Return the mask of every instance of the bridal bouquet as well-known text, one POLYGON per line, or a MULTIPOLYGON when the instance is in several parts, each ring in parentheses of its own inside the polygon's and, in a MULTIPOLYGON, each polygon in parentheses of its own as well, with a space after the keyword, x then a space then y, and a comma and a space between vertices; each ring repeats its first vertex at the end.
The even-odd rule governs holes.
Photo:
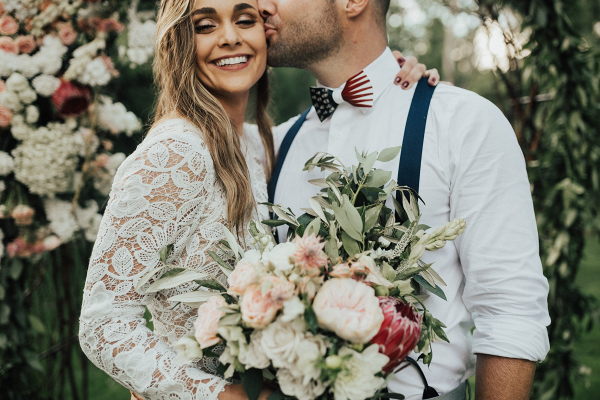
MULTIPOLYGON (((288 242, 277 245, 270 231, 252 221, 249 231, 254 248, 245 252, 229 231, 225 230, 227 240, 221 242, 220 255, 210 252, 227 278, 227 285, 204 273, 175 268, 149 286, 145 292, 156 291, 186 282, 196 281, 198 289, 169 299, 199 307, 194 335, 182 338, 176 345, 179 359, 185 363, 204 356, 219 357, 223 376, 240 379, 250 399, 256 400, 265 381, 272 381, 280 387, 270 400, 293 397, 302 400, 333 397, 337 399, 402 398, 399 394, 380 393, 388 378, 413 349, 420 352, 425 363, 431 363, 431 343, 436 340, 447 340, 443 324, 429 313, 423 304, 424 290, 444 298, 442 279, 431 267, 420 260, 425 251, 438 250, 465 230, 465 221, 458 219, 427 233, 431 228, 418 223, 420 216, 416 193, 408 187, 399 187, 391 178, 391 172, 373 168, 375 161, 390 161, 398 155, 400 148, 393 148, 363 156, 357 153, 358 166, 345 167, 333 156, 321 152, 307 162, 305 170, 320 168, 331 172, 329 177, 311 182, 323 188, 322 193, 308 200, 311 207, 298 219, 290 210, 279 205, 267 204, 276 219, 262 222, 271 227, 287 225, 289 229, 288 242), (392 194, 402 192, 401 201, 397 201, 392 194)), ((137 286, 146 285, 156 271, 151 271, 137 286)))

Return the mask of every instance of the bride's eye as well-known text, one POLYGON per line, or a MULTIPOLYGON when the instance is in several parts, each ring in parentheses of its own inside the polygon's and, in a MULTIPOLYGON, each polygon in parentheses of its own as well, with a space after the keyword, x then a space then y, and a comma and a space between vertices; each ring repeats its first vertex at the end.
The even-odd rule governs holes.
POLYGON ((197 23, 195 26, 195 31, 200 34, 203 33, 207 33, 211 30, 217 27, 216 26, 215 24, 209 21, 204 21, 197 23))
POLYGON ((237 24, 242 26, 245 27, 249 27, 254 26, 257 22, 256 18, 253 17, 248 15, 247 15, 240 17, 240 18, 237 22, 237 24))

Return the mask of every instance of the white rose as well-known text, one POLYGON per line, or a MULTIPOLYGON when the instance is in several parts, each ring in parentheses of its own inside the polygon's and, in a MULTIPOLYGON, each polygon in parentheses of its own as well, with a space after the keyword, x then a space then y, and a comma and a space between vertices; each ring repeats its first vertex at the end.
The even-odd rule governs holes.
POLYGON ((325 356, 327 351, 327 346, 322 336, 315 336, 309 333, 306 334, 306 339, 301 342, 297 348, 298 358, 296 365, 304 384, 308 385, 311 380, 319 381, 321 374, 321 370, 316 367, 317 362, 325 356))
POLYGON ((42 74, 33 79, 32 84, 37 93, 43 96, 48 97, 53 95, 60 85, 60 79, 50 75, 42 74))
POLYGON ((338 355, 343 359, 348 356, 352 356, 345 361, 340 372, 337 376, 333 386, 335 400, 362 400, 370 398, 382 387, 385 385, 385 379, 376 376, 389 361, 388 357, 379 353, 377 345, 371 345, 360 353, 347 347, 341 347, 338 355))
POLYGON ((202 358, 203 354, 201 349, 197 342, 192 338, 186 336, 178 340, 174 345, 174 349, 177 355, 174 361, 180 365, 190 364, 195 360, 202 358))
POLYGON ((26 109, 26 119, 27 123, 31 124, 35 124, 38 121, 39 117, 39 111, 37 107, 33 105, 29 105, 26 109))
POLYGON ((305 308, 304 304, 298 296, 294 296, 288 300, 284 302, 283 307, 283 315, 279 318, 284 322, 289 322, 295 319, 300 316, 304 314, 305 308))
POLYGON ((0 105, 1 105, 9 109, 14 111, 18 111, 22 110, 23 106, 20 101, 17 93, 8 90, 4 90, 6 91, 0 92, 0 105))
POLYGON ((265 353, 271 360, 273 364, 276 368, 283 368, 295 363, 297 360, 297 347, 304 338, 304 332, 300 330, 298 325, 290 322, 284 322, 279 319, 272 323, 264 329, 260 342, 262 348, 265 353))
POLYGON ((13 73, 6 81, 6 86, 7 90, 14 92, 19 92, 26 89, 29 89, 29 85, 28 81, 22 74, 18 73, 13 73))
POLYGON ((269 367, 270 361, 263 349, 261 343, 263 332, 262 330, 255 330, 250 337, 250 343, 247 347, 245 352, 240 352, 238 359, 246 368, 252 368, 263 369, 269 367))
POLYGON ((365 284, 349 278, 335 278, 325 282, 315 297, 313 307, 320 326, 334 332, 340 337, 354 343, 367 343, 377 334, 384 319, 383 313, 380 308, 378 299, 373 289, 365 284))
POLYGON ((30 104, 37 99, 37 93, 33 90, 34 89, 28 88, 19 93, 19 98, 23 104, 30 104))
POLYGON ((296 245, 291 242, 285 242, 287 243, 280 244, 276 246, 272 249, 262 255, 262 259, 265 264, 271 264, 275 269, 283 272, 290 271, 294 266, 293 260, 293 256, 296 251, 296 245))
POLYGON ((312 400, 324 393, 326 387, 320 380, 318 381, 311 380, 308 384, 305 384, 302 378, 295 375, 290 369, 282 368, 277 371, 277 378, 280 388, 284 394, 297 398, 299 400, 312 400))

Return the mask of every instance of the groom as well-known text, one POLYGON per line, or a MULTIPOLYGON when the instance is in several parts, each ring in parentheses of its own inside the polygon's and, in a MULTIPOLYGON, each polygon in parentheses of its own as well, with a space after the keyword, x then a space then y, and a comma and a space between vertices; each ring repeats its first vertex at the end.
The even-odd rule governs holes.
MULTIPOLYGON (((455 243, 424 257, 426 263, 434 262, 436 270, 449 285, 444 288, 448 301, 433 296, 426 300, 427 307, 446 324, 450 344, 441 341, 433 344, 433 360, 430 369, 420 363, 424 379, 413 365, 399 372, 388 385, 389 391, 402 393, 409 399, 429 398, 437 393, 444 399, 465 399, 465 381, 476 372, 476 399, 529 399, 536 363, 544 359, 549 349, 546 327, 550 322, 547 307, 548 284, 542 273, 535 218, 524 160, 510 124, 494 105, 476 94, 447 85, 438 86, 432 94, 420 83, 415 89, 403 90, 392 83, 400 67, 387 46, 386 17, 390 0, 257 0, 266 23, 269 65, 301 68, 313 73, 321 88, 311 89, 314 107, 276 129, 281 168, 271 185, 272 201, 290 206, 297 215, 308 205, 307 199, 318 191, 307 180, 323 177, 319 171, 302 172, 305 161, 319 151, 335 154, 346 166, 356 162, 355 147, 360 152, 410 144, 411 152, 401 154, 401 161, 413 166, 409 178, 427 204, 422 207, 422 223, 436 227, 460 216, 467 221, 467 229, 455 243), (349 79, 355 83, 354 96, 342 90, 349 79)), ((379 166, 396 174, 400 168, 396 160, 379 166)))

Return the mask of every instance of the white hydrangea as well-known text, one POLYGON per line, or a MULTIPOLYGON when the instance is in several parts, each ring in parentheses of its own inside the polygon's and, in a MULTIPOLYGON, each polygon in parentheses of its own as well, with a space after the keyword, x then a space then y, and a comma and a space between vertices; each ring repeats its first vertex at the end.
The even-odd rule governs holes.
POLYGON ((125 153, 117 153, 109 157, 109 160, 104 170, 97 175, 94 180, 94 185, 95 189, 99 191, 102 195, 108 196, 112 187, 113 180, 118 168, 123 162, 126 158, 125 153))
POLYGON ((2 0, 3 5, 6 12, 11 13, 19 20, 25 20, 29 18, 38 14, 38 10, 36 6, 37 2, 30 0, 2 0))
POLYGON ((69 62, 69 67, 62 77, 66 80, 79 80, 80 75, 85 72, 88 64, 93 61, 94 57, 96 57, 99 51, 104 49, 106 45, 103 34, 99 34, 94 40, 76 49, 73 53, 73 57, 69 62))
POLYGON ((109 130, 111 133, 116 134, 123 132, 128 136, 130 136, 141 129, 141 122, 133 112, 128 111, 122 103, 113 103, 109 97, 101 96, 97 111, 99 125, 104 128, 109 130))
POLYGON ((17 55, 13 53, 7 53, 0 49, 0 77, 7 77, 11 75, 15 70, 17 55))
POLYGON ((156 32, 156 25, 154 21, 150 20, 142 23, 132 20, 128 27, 128 48, 126 52, 127 57, 132 64, 132 66, 141 65, 147 62, 152 56, 154 52, 154 43, 156 32))
POLYGON ((15 173, 16 179, 28 186, 32 193, 48 196, 68 191, 70 189, 77 162, 78 147, 72 131, 66 124, 51 123, 46 127, 41 127, 27 135, 19 145, 13 150, 12 154, 15 160, 15 173))
POLYGON ((34 131, 31 127, 24 122, 22 115, 17 115, 13 117, 13 123, 11 127, 11 133, 14 138, 18 140, 24 140, 34 131), (21 117, 15 122, 16 117, 21 117))
POLYGON ((50 221, 49 227, 52 232, 58 236, 62 243, 69 241, 73 235, 79 228, 75 215, 71 212, 72 208, 72 203, 54 198, 49 198, 44 200, 44 207, 47 219, 50 221))
POLYGON ((28 80, 22 74, 15 72, 6 80, 6 89, 13 92, 20 92, 30 88, 28 80))
POLYGON ((39 117, 39 112, 38 108, 34 105, 29 105, 26 109, 26 122, 29 124, 34 124, 38 121, 39 117))
POLYGON ((30 88, 29 88, 19 92, 19 97, 20 101, 24 104, 30 104, 36 100, 37 99, 37 95, 36 91, 30 88))
POLYGON ((13 111, 17 112, 23 109, 23 105, 20 100, 18 93, 13 92, 9 90, 6 90, 0 93, 0 105, 1 105, 13 111))
POLYGON ((3 151, 0 151, 0 176, 5 176, 11 173, 14 169, 14 161, 12 157, 7 153, 3 151))
POLYGON ((37 66, 40 72, 47 75, 55 75, 61 69, 63 62, 62 60, 64 55, 68 49, 61 41, 58 37, 51 35, 46 35, 43 40, 43 43, 39 50, 32 58, 33 63, 37 66))
POLYGON ((34 61, 35 59, 31 56, 27 54, 21 54, 16 58, 16 63, 15 70, 20 72, 27 78, 31 78, 40 73, 41 69, 39 63, 34 61))
POLYGON ((34 88, 38 94, 45 97, 49 97, 53 95, 60 85, 60 79, 50 75, 42 74, 33 79, 32 84, 34 88))
POLYGON ((93 86, 105 86, 111 79, 111 74, 102 58, 98 57, 87 63, 87 64, 82 72, 77 78, 78 81, 83 84, 93 86))

